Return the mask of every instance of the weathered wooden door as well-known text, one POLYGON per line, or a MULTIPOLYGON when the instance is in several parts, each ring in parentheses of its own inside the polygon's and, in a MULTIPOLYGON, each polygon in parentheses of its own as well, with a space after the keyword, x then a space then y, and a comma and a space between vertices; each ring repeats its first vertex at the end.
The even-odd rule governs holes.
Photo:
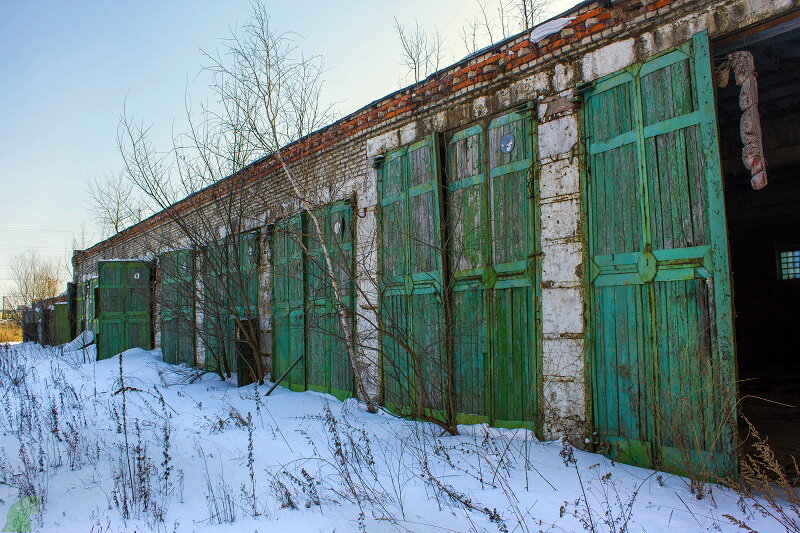
POLYGON ((234 316, 239 321, 245 321, 258 317, 258 267, 260 254, 259 249, 259 232, 250 232, 237 236, 229 241, 229 256, 228 271, 229 293, 233 303, 232 308, 234 316))
POLYGON ((352 208, 349 202, 340 201, 315 209, 314 214, 320 224, 321 236, 308 213, 299 214, 279 222, 274 229, 272 242, 273 284, 274 378, 278 378, 300 357, 300 361, 283 384, 294 390, 312 390, 329 393, 341 399, 354 395, 354 381, 346 340, 346 334, 341 327, 339 312, 343 310, 352 326, 354 298, 353 231, 352 208), (334 276, 340 289, 338 299, 333 289, 334 276))
POLYGON ((381 351, 382 355, 381 367, 385 402, 390 406, 405 411, 416 405, 434 414, 442 410, 448 384, 446 368, 446 347, 443 329, 444 322, 442 269, 443 249, 441 228, 440 169, 436 136, 429 136, 421 141, 387 154, 381 166, 378 186, 381 215, 380 230, 381 351))
POLYGON ((235 362, 233 358, 235 350, 235 325, 231 323, 232 316, 230 286, 228 281, 230 260, 229 256, 230 248, 224 239, 207 246, 203 260, 204 267, 203 286, 203 340, 205 352, 205 365, 207 369, 227 373, 235 372, 235 362))
POLYGON ((164 360, 173 364, 183 363, 187 365, 194 365, 196 348, 195 343, 196 326, 195 321, 195 269, 194 252, 190 250, 177 250, 161 254, 159 262, 161 282, 160 287, 160 299, 161 348, 164 360))
POLYGON ((494 425, 512 427, 533 427, 536 421, 538 393, 539 356, 537 299, 539 263, 539 236, 533 185, 533 143, 531 122, 527 112, 514 112, 493 120, 485 126, 476 125, 453 134, 448 144, 447 202, 448 210, 448 245, 452 311, 449 329, 452 342, 454 373, 454 393, 460 420, 465 421, 489 421, 494 425))
POLYGON ((306 389, 305 368, 304 356, 305 352, 305 321, 303 227, 303 217, 301 213, 276 223, 271 240, 273 303, 273 379, 277 379, 290 368, 295 361, 300 359, 282 384, 291 390, 301 391, 306 389))
POLYGON ((239 367, 236 347, 238 327, 243 322, 257 317, 258 287, 258 234, 253 232, 225 238, 207 247, 205 259, 204 296, 204 324, 207 367, 217 365, 225 372, 236 372, 239 367))
POLYGON ((141 261, 101 261, 98 266, 98 299, 95 303, 98 307, 98 359, 104 359, 131 348, 138 347, 146 349, 152 349, 151 300, 151 270, 149 264, 141 261))
POLYGON ((708 35, 701 33, 685 45, 598 81, 586 94, 587 172, 585 200, 588 212, 590 326, 594 423, 601 440, 610 447, 610 454, 626 462, 678 471, 730 473, 734 470, 735 374, 731 314, 730 274, 708 35))
POLYGON ((344 311, 352 329, 354 297, 354 270, 352 248, 352 208, 348 202, 342 201, 318 208, 314 212, 320 224, 320 236, 310 216, 306 214, 306 240, 305 271, 306 293, 306 361, 307 385, 310 390, 329 393, 342 399, 353 395, 354 381, 347 344, 347 332, 342 330, 339 312, 344 311), (334 278, 339 288, 339 297, 334 293, 333 284, 334 278), (325 249, 330 260, 329 266, 325 255, 325 249))
POLYGON ((66 343, 72 340, 70 336, 69 302, 55 303, 53 316, 54 320, 54 335, 53 344, 58 345, 66 343))

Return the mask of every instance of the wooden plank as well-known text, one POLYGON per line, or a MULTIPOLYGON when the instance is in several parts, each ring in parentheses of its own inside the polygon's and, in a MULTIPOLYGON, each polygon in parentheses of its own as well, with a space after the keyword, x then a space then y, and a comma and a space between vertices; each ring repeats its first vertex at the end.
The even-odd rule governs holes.
MULTIPOLYGON (((592 257, 592 346, 595 425, 613 447, 612 453, 647 466, 653 462, 677 471, 677 457, 683 449, 686 462, 733 457, 731 431, 725 428, 713 403, 734 405, 730 316, 729 280, 713 94, 707 35, 701 34, 688 44, 600 81, 586 98, 590 153, 587 181, 589 253, 592 257), (629 118, 614 118, 624 108, 618 96, 627 89, 633 95, 629 118), (624 123, 637 135, 636 145, 619 142, 624 123), (634 280, 631 252, 642 252, 638 261, 639 281, 634 280), (637 405, 636 420, 626 417, 622 405, 637 405), (712 316, 723 320, 710 339, 712 316), (705 366, 716 358, 728 364, 705 366), (729 383, 724 394, 716 383, 729 383), (713 286, 714 299, 704 295, 713 286), (712 286, 701 278, 714 278, 712 286), (712 312, 708 307, 710 300, 716 304, 712 312), (726 432, 719 440, 711 436, 726 432), (717 298, 717 285, 723 298, 717 298)), ((732 462, 720 461, 712 469, 722 474, 732 462)))
POLYGON ((534 428, 539 411, 538 405, 540 342, 534 288, 538 288, 538 244, 539 236, 535 205, 536 192, 532 185, 531 155, 533 151, 530 120, 524 113, 511 113, 491 121, 487 129, 488 137, 487 143, 489 178, 489 207, 491 226, 491 271, 498 277, 489 284, 490 298, 493 303, 491 321, 490 359, 494 374, 491 380, 494 385, 492 421, 497 426, 534 428))

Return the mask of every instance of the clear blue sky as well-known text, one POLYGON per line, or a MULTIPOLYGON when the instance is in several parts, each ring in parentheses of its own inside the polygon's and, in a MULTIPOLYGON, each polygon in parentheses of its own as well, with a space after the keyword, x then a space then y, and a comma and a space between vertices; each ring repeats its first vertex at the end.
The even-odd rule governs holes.
MULTIPOLYGON (((0 214, 0 295, 10 290, 7 266, 11 257, 30 247, 46 257, 66 258, 73 238, 85 226, 89 245, 99 238, 85 199, 86 180, 121 167, 116 145, 117 124, 125 99, 131 116, 155 122, 156 140, 167 141, 174 123, 179 129, 186 90, 201 97, 205 91, 193 81, 203 62, 200 50, 214 50, 232 27, 247 21, 249 0, 81 1, 0 0, 0 214)), ((398 43, 392 28, 395 15, 404 24, 417 19, 423 28, 435 27, 445 36, 457 60, 463 50, 458 33, 463 21, 477 10, 474 0, 303 0, 285 1, 266 0, 275 29, 300 33, 305 52, 323 55, 328 68, 326 98, 342 113, 350 112, 402 86, 398 43)), ((548 4, 549 15, 556 14, 574 4, 576 0, 556 0, 548 4)))

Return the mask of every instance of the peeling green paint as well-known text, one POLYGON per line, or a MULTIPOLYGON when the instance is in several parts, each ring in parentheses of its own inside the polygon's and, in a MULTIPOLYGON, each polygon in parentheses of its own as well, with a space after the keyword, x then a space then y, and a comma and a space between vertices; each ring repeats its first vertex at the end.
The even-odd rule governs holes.
POLYGON ((136 347, 152 350, 151 293, 151 268, 149 263, 142 261, 100 261, 98 268, 97 296, 95 302, 97 317, 98 359, 105 359, 128 349, 136 347))
POLYGON ((160 307, 160 346, 165 361, 176 364, 181 363, 194 366, 196 349, 195 342, 195 265, 193 250, 176 250, 161 254, 159 259, 160 289, 159 301, 160 307))
POLYGON ((675 471, 728 475, 734 473, 735 382, 727 240, 708 38, 703 32, 684 45, 598 81, 586 96, 587 153, 585 198, 588 214, 588 242, 590 262, 589 321, 594 426, 610 455, 623 461, 675 471))

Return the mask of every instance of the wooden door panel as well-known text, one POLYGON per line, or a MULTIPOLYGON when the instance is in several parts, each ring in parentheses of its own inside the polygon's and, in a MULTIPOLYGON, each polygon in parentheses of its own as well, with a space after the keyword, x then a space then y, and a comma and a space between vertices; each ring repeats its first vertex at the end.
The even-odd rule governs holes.
POLYGON ((535 189, 532 180, 532 140, 530 120, 526 113, 511 113, 488 122, 486 127, 476 125, 453 134, 448 145, 448 177, 447 190, 452 316, 454 383, 460 419, 466 421, 485 420, 497 425, 533 427, 536 418, 538 393, 538 335, 535 298, 538 275, 537 250, 539 235, 534 210, 535 189))
POLYGON ((278 222, 274 228, 271 242, 273 299, 273 379, 279 379, 299 357, 300 360, 283 382, 284 386, 293 390, 305 390, 305 365, 303 359, 305 352, 304 334, 305 330, 305 302, 304 289, 305 271, 303 257, 303 224, 302 215, 297 215, 278 222))
POLYGON ((402 412, 411 413, 420 405, 435 417, 440 415, 446 381, 443 377, 445 355, 442 271, 443 247, 441 227, 440 171, 436 136, 431 136, 387 154, 381 167, 379 185, 380 223, 380 258, 382 381, 386 402, 402 412))
POLYGON ((732 428, 734 424, 735 385, 730 317, 730 285, 713 94, 707 36, 704 32, 685 45, 597 82, 588 94, 586 117, 588 162, 586 195, 589 229, 592 376, 594 425, 614 456, 634 463, 680 471, 699 467, 713 473, 730 473, 733 462, 732 428))

